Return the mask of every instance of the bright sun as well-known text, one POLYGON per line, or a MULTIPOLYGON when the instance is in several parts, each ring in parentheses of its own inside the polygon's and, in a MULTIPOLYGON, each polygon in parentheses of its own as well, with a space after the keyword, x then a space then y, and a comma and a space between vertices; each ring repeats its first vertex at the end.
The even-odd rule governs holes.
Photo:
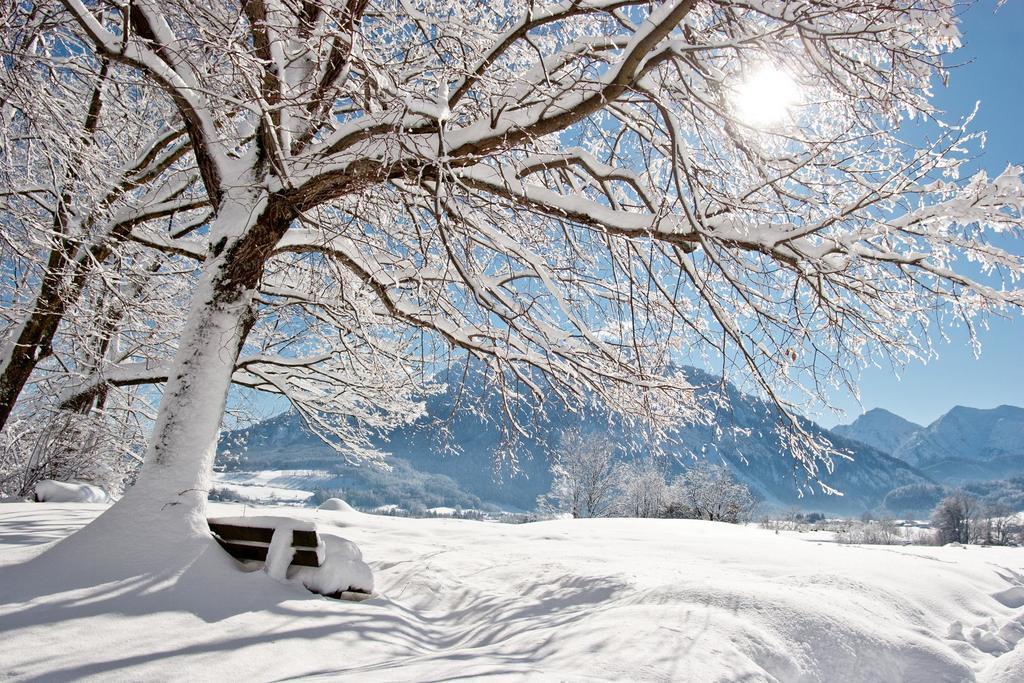
POLYGON ((800 90, 797 84, 789 74, 775 67, 768 65, 758 68, 750 73, 743 82, 739 84, 732 94, 731 104, 738 117, 747 124, 757 127, 771 126, 780 123, 790 110, 800 100, 800 90))

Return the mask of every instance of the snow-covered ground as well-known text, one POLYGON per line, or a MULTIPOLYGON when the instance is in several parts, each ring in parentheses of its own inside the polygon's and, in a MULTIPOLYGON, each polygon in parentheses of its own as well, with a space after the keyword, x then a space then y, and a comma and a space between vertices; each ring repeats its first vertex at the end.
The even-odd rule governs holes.
MULTIPOLYGON (((360 603, 333 601, 275 581, 262 572, 230 574, 228 584, 209 585, 203 558, 174 578, 132 577, 98 586, 88 585, 79 567, 24 565, 52 542, 83 524, 104 508, 99 504, 0 504, 0 679, 168 680, 338 678, 375 681, 503 678, 547 680, 940 681, 1023 681, 1024 672, 1024 549, 988 548, 860 547, 810 540, 799 534, 705 522, 674 520, 562 520, 522 525, 501 525, 446 519, 410 519, 301 508, 264 509, 258 512, 303 517, 358 544, 375 574, 376 598, 360 603)), ((210 515, 242 515, 241 505, 212 504, 210 515)))
POLYGON ((330 477, 327 473, 304 470, 265 470, 256 472, 238 471, 214 473, 213 488, 224 489, 239 495, 248 500, 303 504, 313 495, 312 489, 317 482, 330 477))

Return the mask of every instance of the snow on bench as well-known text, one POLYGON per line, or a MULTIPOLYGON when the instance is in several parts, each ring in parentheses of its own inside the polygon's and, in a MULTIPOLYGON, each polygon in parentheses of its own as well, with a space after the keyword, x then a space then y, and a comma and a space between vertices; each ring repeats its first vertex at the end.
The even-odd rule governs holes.
POLYGON ((228 553, 239 560, 264 562, 266 571, 272 578, 283 581, 300 581, 308 590, 329 597, 361 601, 371 596, 373 589, 373 571, 363 562, 361 552, 355 544, 343 538, 329 534, 320 534, 314 521, 270 516, 208 518, 208 523, 215 538, 228 553))

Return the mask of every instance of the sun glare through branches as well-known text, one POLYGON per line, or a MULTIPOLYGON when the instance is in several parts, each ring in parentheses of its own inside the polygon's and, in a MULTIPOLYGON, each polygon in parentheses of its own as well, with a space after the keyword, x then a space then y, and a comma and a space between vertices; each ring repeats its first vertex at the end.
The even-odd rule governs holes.
POLYGON ((770 127, 780 124, 784 119, 800 101, 800 88, 790 74, 772 65, 763 65, 751 71, 732 93, 731 104, 740 120, 754 127, 770 127))

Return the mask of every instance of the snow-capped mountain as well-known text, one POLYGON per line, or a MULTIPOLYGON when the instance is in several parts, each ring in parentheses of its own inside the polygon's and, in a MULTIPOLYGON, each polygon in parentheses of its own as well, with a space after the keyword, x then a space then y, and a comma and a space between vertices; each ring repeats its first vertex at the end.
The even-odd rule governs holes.
POLYGON ((1024 474, 1024 408, 1004 405, 991 409, 980 409, 956 406, 927 427, 920 427, 884 410, 876 409, 866 413, 851 424, 833 428, 833 433, 874 446, 915 467, 941 483, 955 485, 974 480, 995 480, 1024 474))
POLYGON ((882 408, 874 408, 861 415, 852 423, 848 425, 840 425, 833 428, 832 432, 846 438, 862 442, 886 453, 892 454, 913 434, 920 431, 923 427, 882 408))
MULTIPOLYGON (((296 471, 310 471, 310 477, 303 487, 339 489, 360 505, 421 501, 427 507, 442 505, 476 506, 483 502, 511 508, 532 509, 537 497, 551 487, 547 457, 562 430, 574 426, 596 431, 611 429, 619 443, 637 443, 636 435, 598 415, 582 416, 552 409, 542 424, 535 424, 531 436, 506 445, 499 425, 503 415, 500 401, 479 384, 469 383, 459 393, 454 390, 428 399, 428 414, 439 417, 454 415, 441 430, 428 420, 394 432, 382 446, 394 454, 391 473, 349 465, 328 447, 307 432, 295 414, 283 414, 247 430, 229 433, 222 441, 222 451, 243 452, 235 466, 247 470, 286 470, 293 481, 296 471), (505 446, 515 454, 519 471, 514 475, 507 463, 495 467, 494 454, 505 446), (455 408, 458 402, 478 405, 480 416, 455 408), (461 452, 443 456, 446 443, 461 452)), ((851 453, 853 461, 837 459, 833 473, 821 475, 829 485, 842 492, 842 496, 825 495, 816 485, 807 482, 801 467, 787 452, 774 432, 776 412, 770 405, 727 386, 728 406, 716 409, 716 424, 683 427, 659 460, 671 478, 700 457, 727 464, 768 507, 789 507, 855 514, 878 507, 888 492, 902 486, 933 483, 912 467, 871 446, 836 435, 828 435, 839 449, 851 453)), ((687 376, 698 389, 697 399, 711 403, 711 394, 721 386, 719 378, 690 368, 687 376)), ((825 429, 809 421, 805 426, 813 434, 827 434, 825 429)), ((623 454, 624 459, 643 451, 641 446, 623 454)))
POLYGON ((911 435, 893 452, 894 456, 929 473, 935 478, 945 483, 956 484, 969 480, 1000 479, 1024 473, 1024 409, 1014 406, 1005 405, 992 409, 979 409, 957 406, 927 427, 911 435))

